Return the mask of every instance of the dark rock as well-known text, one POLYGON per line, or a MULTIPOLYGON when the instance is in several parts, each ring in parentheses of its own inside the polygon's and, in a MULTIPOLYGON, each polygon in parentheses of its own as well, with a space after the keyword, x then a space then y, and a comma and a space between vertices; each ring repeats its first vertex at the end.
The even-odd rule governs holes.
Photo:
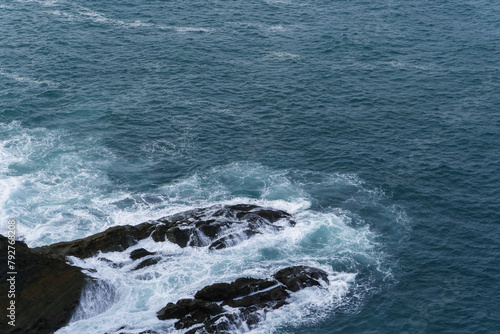
MULTIPOLYGON (((17 332, 49 333, 66 324, 78 304, 81 292, 87 278, 80 269, 66 264, 65 256, 73 256, 87 258, 102 252, 122 251, 149 237, 156 241, 168 240, 182 247, 192 246, 219 249, 234 245, 264 231, 279 231, 287 224, 291 226, 295 225, 290 214, 280 210, 274 210, 253 205, 241 204, 237 205, 221 205, 188 211, 171 216, 133 226, 128 225, 111 227, 104 231, 88 237, 66 242, 30 249, 22 242, 16 242, 17 265, 24 270, 15 278, 18 297, 16 306, 24 312, 18 312, 16 320, 17 332)), ((177 309, 181 308, 186 314, 179 317, 175 327, 187 328, 199 323, 207 328, 223 332, 237 322, 257 323, 253 308, 276 308, 284 305, 288 293, 274 281, 243 278, 231 283, 218 283, 200 290, 192 301, 174 304, 177 309), (234 305, 240 309, 239 313, 231 315, 221 305, 234 305), (227 319, 219 322, 213 322, 217 317, 227 319)), ((132 270, 137 270, 157 263, 162 259, 144 249, 138 249, 130 253, 131 259, 135 260, 151 255, 132 270)), ((9 302, 3 294, 0 298, 0 307, 7 307, 9 302)), ((7 238, 1 237, 0 241, 7 249, 7 238)), ((165 309, 160 317, 168 317, 170 313, 165 309)), ((119 266, 106 259, 100 258, 113 266, 119 266)), ((5 273, 0 284, 6 285, 5 273)), ((7 262, 0 257, 0 261, 7 262)))
MULTIPOLYGON (((15 242, 15 263, 17 271, 15 278, 16 301, 15 306, 16 310, 15 327, 6 326, 0 330, 1 333, 37 333, 41 334, 52 333, 67 324, 79 303, 82 290, 89 278, 81 272, 80 268, 68 265, 64 257, 56 254, 45 254, 33 249, 28 248, 26 244, 20 241, 15 242)), ((6 310, 10 302, 7 295, 9 288, 7 281, 9 275, 3 269, 0 273, 0 283, 1 291, 6 291, 0 295, 0 306, 2 310, 6 310)), ((8 239, 0 235, 0 246, 3 251, 0 254, 0 262, 7 264, 8 239)), ((3 315, 5 319, 0 323, 7 325, 5 320, 10 320, 3 315)))
POLYGON ((175 324, 176 329, 186 329, 198 324, 203 324, 204 331, 210 333, 224 333, 234 327, 248 321, 251 326, 255 325, 260 317, 257 312, 263 309, 271 309, 281 307, 289 295, 284 286, 275 281, 250 278, 240 278, 231 283, 217 283, 206 287, 197 292, 194 299, 183 299, 175 303, 170 303, 157 313, 159 320, 172 319, 179 319, 175 324), (240 310, 237 314, 231 314, 222 307, 226 305, 240 310), (214 302, 222 302, 221 305, 214 302))
POLYGON ((195 298, 210 301, 222 301, 228 299, 236 298, 239 294, 233 284, 227 283, 215 283, 202 289, 195 294, 195 298))
MULTIPOLYGON (((197 299, 182 299, 175 303, 169 303, 157 313, 157 317, 161 320, 172 319, 182 319, 186 317, 189 319, 184 319, 183 323, 190 322, 190 319, 200 320, 195 323, 200 323, 211 317, 224 312, 222 307, 215 303, 197 299)), ((180 328, 186 328, 192 326, 190 325, 186 327, 184 326, 180 328)))
POLYGON ((143 261, 134 268, 133 271, 141 269, 145 267, 157 264, 161 259, 161 257, 153 257, 143 261))
POLYGON ((35 248, 38 252, 47 253, 54 253, 61 254, 65 256, 75 256, 81 258, 87 258, 102 252, 121 251, 135 244, 140 240, 147 238, 151 234, 155 224, 151 223, 143 223, 136 226, 125 225, 112 227, 104 231, 88 237, 67 242, 61 242, 47 246, 35 248))
POLYGON ((235 287, 238 292, 238 296, 243 296, 272 287, 272 286, 276 285, 276 282, 268 280, 251 278, 239 278, 231 283, 235 287))
POLYGON ((157 312, 158 319, 163 320, 170 319, 181 318, 187 315, 191 311, 188 306, 192 299, 182 299, 175 303, 169 303, 163 308, 157 312))
POLYGON ((244 322, 244 318, 242 313, 228 313, 219 316, 215 318, 209 320, 203 328, 198 332, 204 333, 231 334, 235 332, 234 329, 236 327, 241 327, 242 323, 244 322))
POLYGON ((281 210, 276 210, 268 209, 254 205, 240 204, 238 205, 216 206, 188 211, 158 220, 161 224, 157 225, 152 235, 153 240, 160 241, 168 240, 182 247, 191 246, 208 246, 212 249, 220 249, 237 244, 241 241, 259 233, 261 228, 266 228, 277 231, 283 228, 282 226, 273 224, 281 220, 292 226, 296 224, 290 219, 291 215, 281 210))
MULTIPOLYGON (((216 283, 205 287, 197 292, 194 299, 183 299, 175 303, 170 303, 157 313, 159 320, 172 319, 179 319, 175 324, 175 329, 183 329, 192 328, 185 334, 208 333, 234 333, 234 327, 238 328, 244 325, 251 329, 256 327, 268 311, 279 308, 286 304, 289 296, 289 291, 297 291, 306 287, 320 285, 321 280, 328 283, 328 274, 320 269, 304 266, 284 268, 273 275, 277 280, 270 280, 250 278, 240 278, 230 283, 216 283), (230 306, 230 310, 223 307, 230 306)), ((248 212, 251 208, 244 207, 248 212)))
POLYGON ((195 294, 195 298, 210 301, 225 301, 244 296, 254 292, 266 289, 276 284, 276 282, 267 280, 251 278, 240 278, 231 283, 217 283, 207 286, 195 294))
POLYGON ((260 322, 262 320, 260 316, 258 314, 254 313, 251 313, 247 315, 247 318, 246 323, 250 330, 251 329, 256 328, 259 321, 260 322))
POLYGON ((130 258, 133 260, 137 260, 137 259, 151 255, 155 255, 157 253, 153 252, 150 252, 144 249, 145 248, 140 248, 135 250, 130 253, 130 258))
POLYGON ((285 287, 281 285, 277 285, 275 288, 252 294, 241 298, 235 299, 231 299, 224 302, 223 305, 227 305, 234 308, 239 307, 244 307, 257 306, 261 308, 269 307, 275 309, 281 307, 285 303, 278 303, 285 300, 289 295, 285 287), (279 307, 275 306, 279 305, 279 307))
POLYGON ((306 266, 296 266, 283 269, 277 272, 273 277, 280 282, 286 286, 289 290, 294 292, 307 287, 313 286, 317 286, 321 285, 320 281, 324 281, 329 284, 328 278, 328 274, 324 271, 320 269, 315 268, 306 266))

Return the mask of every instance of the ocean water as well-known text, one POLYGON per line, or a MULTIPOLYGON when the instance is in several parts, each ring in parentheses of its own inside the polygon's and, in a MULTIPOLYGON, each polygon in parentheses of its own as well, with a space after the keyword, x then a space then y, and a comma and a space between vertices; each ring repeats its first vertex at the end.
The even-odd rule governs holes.
POLYGON ((487 0, 331 1, 293 0, 204 1, 130 0, 2 0, 0 7, 0 221, 5 232, 8 218, 17 219, 20 237, 33 247, 87 236, 115 225, 136 224, 192 208, 231 203, 252 203, 292 212, 298 224, 279 233, 266 233, 219 252, 145 240, 127 251, 100 255, 124 266, 116 269, 95 258, 71 260, 100 280, 85 290, 81 304, 69 325, 56 333, 117 333, 123 325, 130 334, 148 329, 176 333, 171 323, 155 319, 157 310, 214 282, 229 282, 241 276, 266 277, 288 265, 311 265, 329 272, 330 286, 305 289, 291 296, 293 303, 273 312, 251 333, 500 333, 500 244, 500 2, 487 0), (168 260, 135 272, 127 254, 140 247, 161 252, 168 260))

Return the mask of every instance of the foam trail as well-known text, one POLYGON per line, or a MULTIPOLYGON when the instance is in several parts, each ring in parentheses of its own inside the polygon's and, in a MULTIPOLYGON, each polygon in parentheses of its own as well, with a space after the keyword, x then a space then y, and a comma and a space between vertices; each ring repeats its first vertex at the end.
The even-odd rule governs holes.
POLYGON ((77 9, 69 11, 58 9, 45 11, 49 14, 54 15, 69 21, 88 21, 100 24, 106 24, 119 27, 132 28, 130 29, 143 27, 148 28, 154 28, 162 30, 172 30, 180 33, 197 32, 201 32, 208 33, 213 31, 213 29, 198 27, 182 27, 165 25, 145 22, 138 20, 131 22, 124 21, 119 19, 109 17, 103 14, 85 7, 83 6, 77 6, 77 9))
POLYGON ((266 58, 279 60, 282 61, 286 61, 291 60, 296 61, 300 59, 301 58, 300 55, 291 53, 289 52, 271 52, 270 54, 266 56, 266 58))
POLYGON ((44 85, 52 87, 56 87, 60 85, 59 84, 52 82, 48 80, 41 80, 33 78, 22 76, 15 73, 6 71, 0 68, 0 76, 1 76, 14 80, 18 82, 31 84, 38 85, 44 85))

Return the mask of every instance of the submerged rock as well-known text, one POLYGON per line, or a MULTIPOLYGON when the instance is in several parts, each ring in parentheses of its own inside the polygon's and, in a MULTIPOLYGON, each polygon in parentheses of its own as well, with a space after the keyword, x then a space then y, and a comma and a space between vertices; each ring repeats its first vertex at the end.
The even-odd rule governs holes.
MULTIPOLYGON (((64 257, 52 254, 48 255, 29 248, 26 244, 20 241, 15 242, 15 264, 17 271, 15 278, 15 310, 15 327, 5 325, 7 321, 2 320, 2 333, 37 333, 42 334, 54 332, 68 323, 79 302, 82 290, 88 277, 82 273, 80 268, 67 264, 64 257)), ((0 234, 0 248, 6 251, 0 252, 0 262, 7 265, 7 257, 8 239, 0 234)), ((11 276, 2 270, 0 276, 1 291, 9 291, 10 286, 7 285, 7 279, 11 276)), ((10 302, 6 293, 0 296, 0 306, 2 310, 6 310, 10 302)))
MULTIPOLYGON (((141 240, 150 237, 157 242, 169 241, 183 247, 191 246, 200 247, 209 246, 210 249, 220 249, 234 245, 254 235, 267 231, 278 231, 287 226, 294 226, 295 222, 291 219, 291 215, 281 210, 275 210, 247 204, 216 206, 191 210, 167 217, 133 226, 129 225, 111 227, 104 231, 88 237, 66 242, 62 242, 37 248, 38 252, 60 254, 66 256, 75 256, 81 258, 87 258, 102 252, 122 251, 136 244, 141 240)), ((131 252, 131 256, 146 256, 131 252)))
POLYGON ((321 280, 328 284, 328 274, 320 269, 303 266, 284 268, 273 276, 275 280, 248 278, 240 278, 230 283, 216 283, 205 287, 197 292, 192 299, 182 299, 175 303, 169 303, 156 314, 160 320, 173 319, 179 319, 175 324, 176 329, 191 329, 186 333, 233 333, 235 329, 244 325, 250 329, 256 327, 258 323, 265 318, 265 314, 271 310, 279 308, 286 304, 289 296, 289 291, 297 291, 307 287, 320 285, 321 280))

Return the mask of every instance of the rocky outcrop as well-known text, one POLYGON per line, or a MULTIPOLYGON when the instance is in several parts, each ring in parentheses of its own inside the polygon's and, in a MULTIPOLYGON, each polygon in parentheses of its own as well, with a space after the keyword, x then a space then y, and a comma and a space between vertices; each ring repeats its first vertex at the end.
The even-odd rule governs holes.
POLYGON ((280 210, 273 210, 254 205, 244 204, 237 205, 216 206, 188 211, 169 217, 163 218, 158 220, 159 223, 152 234, 153 241, 161 241, 168 240, 182 247, 191 246, 209 246, 210 249, 220 249, 237 244, 242 240, 247 239, 252 236, 261 233, 265 230, 275 231, 279 231, 287 225, 291 226, 295 225, 290 214, 280 210))
POLYGON ((121 251, 126 249, 131 246, 135 245, 138 241, 149 237, 153 230, 153 224, 149 223, 143 223, 136 226, 132 226, 128 225, 111 227, 104 231, 85 238, 75 240, 66 242, 61 242, 47 246, 36 248, 37 252, 58 254, 66 256, 73 256, 81 258, 87 258, 102 252, 121 251))
POLYGON ((243 327, 254 328, 261 320, 265 318, 265 314, 271 310, 279 308, 286 304, 290 293, 307 287, 321 285, 321 283, 328 283, 328 274, 322 270, 315 268, 303 266, 284 268, 274 275, 275 280, 270 280, 250 278, 240 278, 231 283, 218 283, 210 285, 200 290, 195 294, 193 299, 182 299, 175 303, 169 303, 156 314, 160 320, 173 319, 178 319, 175 323, 176 329, 189 329, 188 333, 233 333, 235 328, 243 327))
MULTIPOLYGON (((88 278, 79 268, 67 264, 64 257, 52 254, 48 255, 29 248, 22 241, 15 241, 15 264, 17 271, 15 278, 15 327, 7 325, 4 318, 0 323, 2 324, 1 333, 52 333, 61 327, 67 324, 79 302, 80 296, 88 278)), ((11 288, 7 284, 7 279, 11 276, 2 270, 0 274, 0 281, 1 291, 5 292, 0 295, 0 309, 6 310, 12 299, 8 299, 7 292, 11 288)), ((0 246, 2 250, 0 254, 0 262, 7 265, 7 257, 8 239, 0 234, 0 246)))
POLYGON ((211 249, 220 249, 234 245, 250 237, 265 231, 279 231, 287 225, 291 226, 296 225, 289 214, 280 210, 269 209, 254 205, 239 204, 196 209, 184 212, 171 216, 133 226, 128 225, 112 227, 104 231, 88 237, 67 242, 62 242, 47 246, 39 247, 37 251, 48 254, 52 253, 83 258, 87 258, 102 252, 121 251, 136 244, 141 240, 151 236, 154 241, 161 242, 167 240, 182 247, 192 246, 199 247, 207 246, 211 249))

